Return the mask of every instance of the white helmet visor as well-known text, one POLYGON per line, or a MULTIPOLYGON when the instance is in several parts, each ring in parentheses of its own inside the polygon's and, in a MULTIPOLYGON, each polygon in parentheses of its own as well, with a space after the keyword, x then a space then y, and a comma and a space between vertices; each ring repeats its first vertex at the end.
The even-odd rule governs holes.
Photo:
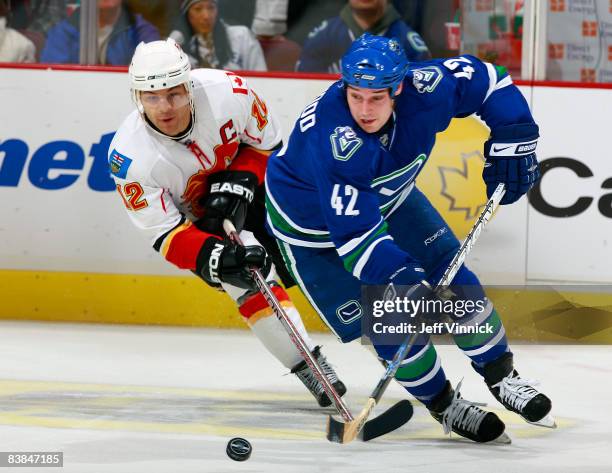
POLYGON ((140 101, 145 109, 146 110, 161 109, 165 109, 169 108, 174 109, 180 109, 190 104, 190 97, 187 88, 178 86, 171 89, 165 89, 158 91, 140 91, 140 101))

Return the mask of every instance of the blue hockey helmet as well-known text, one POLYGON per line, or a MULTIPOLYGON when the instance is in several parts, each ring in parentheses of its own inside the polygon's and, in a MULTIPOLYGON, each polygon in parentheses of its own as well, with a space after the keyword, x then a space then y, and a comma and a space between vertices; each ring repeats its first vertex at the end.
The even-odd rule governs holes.
POLYGON ((389 38, 373 35, 369 33, 365 33, 354 41, 346 54, 342 57, 342 79, 345 85, 374 89, 390 88, 392 98, 397 90, 405 75, 408 67, 408 61, 403 49, 397 40, 389 38))

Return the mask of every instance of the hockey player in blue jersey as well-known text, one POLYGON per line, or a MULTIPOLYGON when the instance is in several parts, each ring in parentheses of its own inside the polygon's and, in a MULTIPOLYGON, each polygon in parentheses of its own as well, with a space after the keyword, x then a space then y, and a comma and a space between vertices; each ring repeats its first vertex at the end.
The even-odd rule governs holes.
MULTIPOLYGON (((291 272, 314 308, 343 343, 360 337, 362 309, 360 302, 361 285, 408 285, 425 290, 424 280, 434 286, 460 245, 451 229, 414 184, 433 147, 436 133, 446 129, 452 118, 478 114, 492 130, 484 146, 486 161, 483 175, 489 197, 500 182, 508 188, 500 204, 513 204, 540 178, 535 149, 539 133, 526 102, 505 71, 469 55, 409 64, 397 41, 364 33, 342 59, 342 77, 303 111, 284 147, 270 158, 266 175, 267 197, 267 225, 278 241, 291 272)), ((482 311, 474 311, 453 320, 465 326, 476 324, 492 327, 491 333, 472 335, 454 335, 454 341, 472 363, 498 401, 531 423, 552 427, 551 400, 518 375, 499 315, 489 301, 482 311)), ((395 379, 428 408, 447 433, 451 430, 476 442, 507 441, 504 423, 495 415, 466 400, 449 384, 434 346, 426 336, 410 350, 395 379)), ((485 300, 484 292, 475 274, 462 265, 450 289, 470 300, 485 300)), ((379 357, 390 360, 398 347, 374 343, 379 357)))

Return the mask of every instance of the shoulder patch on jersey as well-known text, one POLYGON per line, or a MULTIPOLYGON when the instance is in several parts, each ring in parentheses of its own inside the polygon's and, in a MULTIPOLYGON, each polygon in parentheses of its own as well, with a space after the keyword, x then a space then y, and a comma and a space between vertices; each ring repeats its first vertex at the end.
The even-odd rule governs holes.
POLYGON ((412 31, 407 33, 406 37, 409 43, 415 51, 423 52, 428 51, 428 47, 422 38, 417 32, 412 31))
POLYGON ((363 143, 363 140, 357 136, 354 130, 349 126, 341 126, 336 128, 330 136, 334 158, 341 161, 346 161, 350 159, 363 143))
POLYGON ((233 72, 225 72, 230 81, 232 88, 233 93, 240 94, 248 95, 248 88, 244 79, 233 72))
POLYGON ((442 71, 436 66, 427 66, 422 68, 413 70, 413 84, 419 93, 429 93, 433 92, 443 77, 442 71))
POLYGON ((133 160, 122 154, 115 149, 112 150, 109 163, 111 174, 120 178, 124 179, 126 178, 128 169, 133 160))

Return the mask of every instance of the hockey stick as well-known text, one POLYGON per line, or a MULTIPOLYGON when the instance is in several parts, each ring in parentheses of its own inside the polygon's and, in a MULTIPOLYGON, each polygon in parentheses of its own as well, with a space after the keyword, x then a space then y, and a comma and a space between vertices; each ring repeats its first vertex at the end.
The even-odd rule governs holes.
MULTIPOLYGON (((315 376, 321 383, 326 393, 334 403, 335 407, 346 422, 351 422, 354 418, 345 403, 325 375, 322 369, 307 347, 304 341, 261 273, 258 268, 250 268, 254 279, 260 291, 289 335, 292 341, 315 376)), ((413 411, 410 401, 404 400, 397 403, 389 409, 370 421, 365 423, 364 431, 369 433, 370 438, 381 436, 402 426, 411 418, 413 411)), ((225 232, 236 244, 243 245, 241 240, 232 222, 226 219, 223 224, 225 232)))
MULTIPOLYGON (((343 419, 349 422, 353 420, 353 416, 335 389, 325 375, 317 361, 313 356, 293 323, 285 311, 262 274, 259 269, 252 267, 250 269, 254 280, 259 290, 262 294, 287 332, 303 358, 321 384, 343 419)), ((239 245, 244 246, 232 222, 227 219, 225 219, 223 225, 225 231, 232 241, 239 245)))
MULTIPOLYGON (((372 392, 365 406, 356 418, 348 422, 341 422, 329 415, 327 438, 331 441, 339 443, 348 443, 355 439, 363 427, 363 440, 369 440, 366 425, 367 419, 389 385, 400 365, 414 344, 420 333, 414 332, 400 346, 389 364, 385 372, 372 392)), ((437 292, 450 285, 481 232, 494 213, 505 192, 505 185, 500 183, 486 204, 482 212, 433 291, 437 292)))

